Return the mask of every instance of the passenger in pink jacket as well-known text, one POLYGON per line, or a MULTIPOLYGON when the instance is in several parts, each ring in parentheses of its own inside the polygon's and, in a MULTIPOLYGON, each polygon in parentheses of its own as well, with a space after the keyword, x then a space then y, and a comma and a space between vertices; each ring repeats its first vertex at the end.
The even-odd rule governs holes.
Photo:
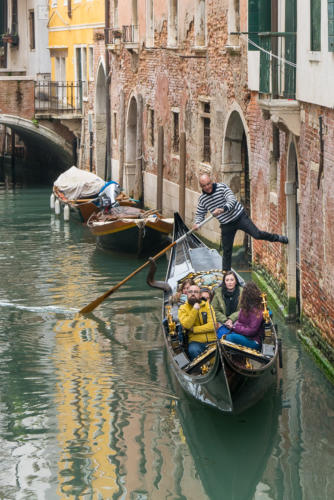
POLYGON ((251 281, 246 284, 243 289, 240 302, 240 311, 237 320, 234 322, 231 333, 226 335, 226 340, 238 344, 258 350, 261 350, 262 340, 264 335, 263 318, 263 308, 261 295, 261 291, 255 283, 251 281))

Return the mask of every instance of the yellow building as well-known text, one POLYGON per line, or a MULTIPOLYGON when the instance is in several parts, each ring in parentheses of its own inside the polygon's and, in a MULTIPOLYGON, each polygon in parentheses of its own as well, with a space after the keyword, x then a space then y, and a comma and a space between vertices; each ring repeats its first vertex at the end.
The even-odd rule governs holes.
POLYGON ((94 59, 93 55, 94 33, 95 29, 104 27, 105 17, 104 0, 49 0, 49 45, 51 60, 51 75, 52 82, 57 82, 56 91, 58 101, 64 105, 70 104, 72 109, 82 110, 82 99, 87 96, 88 88, 88 82, 94 80, 94 59), (82 86, 77 82, 83 82, 82 86))

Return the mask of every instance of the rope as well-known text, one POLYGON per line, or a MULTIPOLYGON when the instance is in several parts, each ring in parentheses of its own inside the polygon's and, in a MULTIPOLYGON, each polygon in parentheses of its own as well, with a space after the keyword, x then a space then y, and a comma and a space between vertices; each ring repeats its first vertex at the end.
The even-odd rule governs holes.
POLYGON ((242 36, 246 38, 248 38, 248 43, 252 45, 264 53, 265 53, 271 57, 275 58, 290 66, 294 68, 298 68, 297 67, 296 63, 289 61, 284 58, 272 53, 272 52, 266 50, 260 46, 250 39, 247 35, 241 34, 239 35, 242 36))

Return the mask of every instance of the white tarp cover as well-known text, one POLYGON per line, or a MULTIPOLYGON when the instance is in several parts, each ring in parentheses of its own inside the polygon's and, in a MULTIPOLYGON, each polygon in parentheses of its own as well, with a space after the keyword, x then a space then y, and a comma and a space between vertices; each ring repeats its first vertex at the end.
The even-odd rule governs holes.
POLYGON ((105 181, 93 173, 80 169, 72 165, 72 167, 60 175, 53 184, 63 193, 67 199, 72 200, 93 196, 98 194, 101 189, 105 185, 105 181))

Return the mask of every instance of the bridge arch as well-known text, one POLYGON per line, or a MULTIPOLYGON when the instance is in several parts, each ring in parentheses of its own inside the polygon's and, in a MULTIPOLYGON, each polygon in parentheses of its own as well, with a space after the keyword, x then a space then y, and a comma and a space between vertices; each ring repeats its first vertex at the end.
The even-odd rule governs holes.
POLYGON ((53 130, 39 123, 13 115, 5 114, 0 114, 0 124, 10 128, 13 132, 17 134, 24 143, 27 151, 27 162, 32 161, 40 165, 41 173, 41 178, 53 180, 63 171, 67 169, 73 162, 73 148, 71 144, 53 130))

